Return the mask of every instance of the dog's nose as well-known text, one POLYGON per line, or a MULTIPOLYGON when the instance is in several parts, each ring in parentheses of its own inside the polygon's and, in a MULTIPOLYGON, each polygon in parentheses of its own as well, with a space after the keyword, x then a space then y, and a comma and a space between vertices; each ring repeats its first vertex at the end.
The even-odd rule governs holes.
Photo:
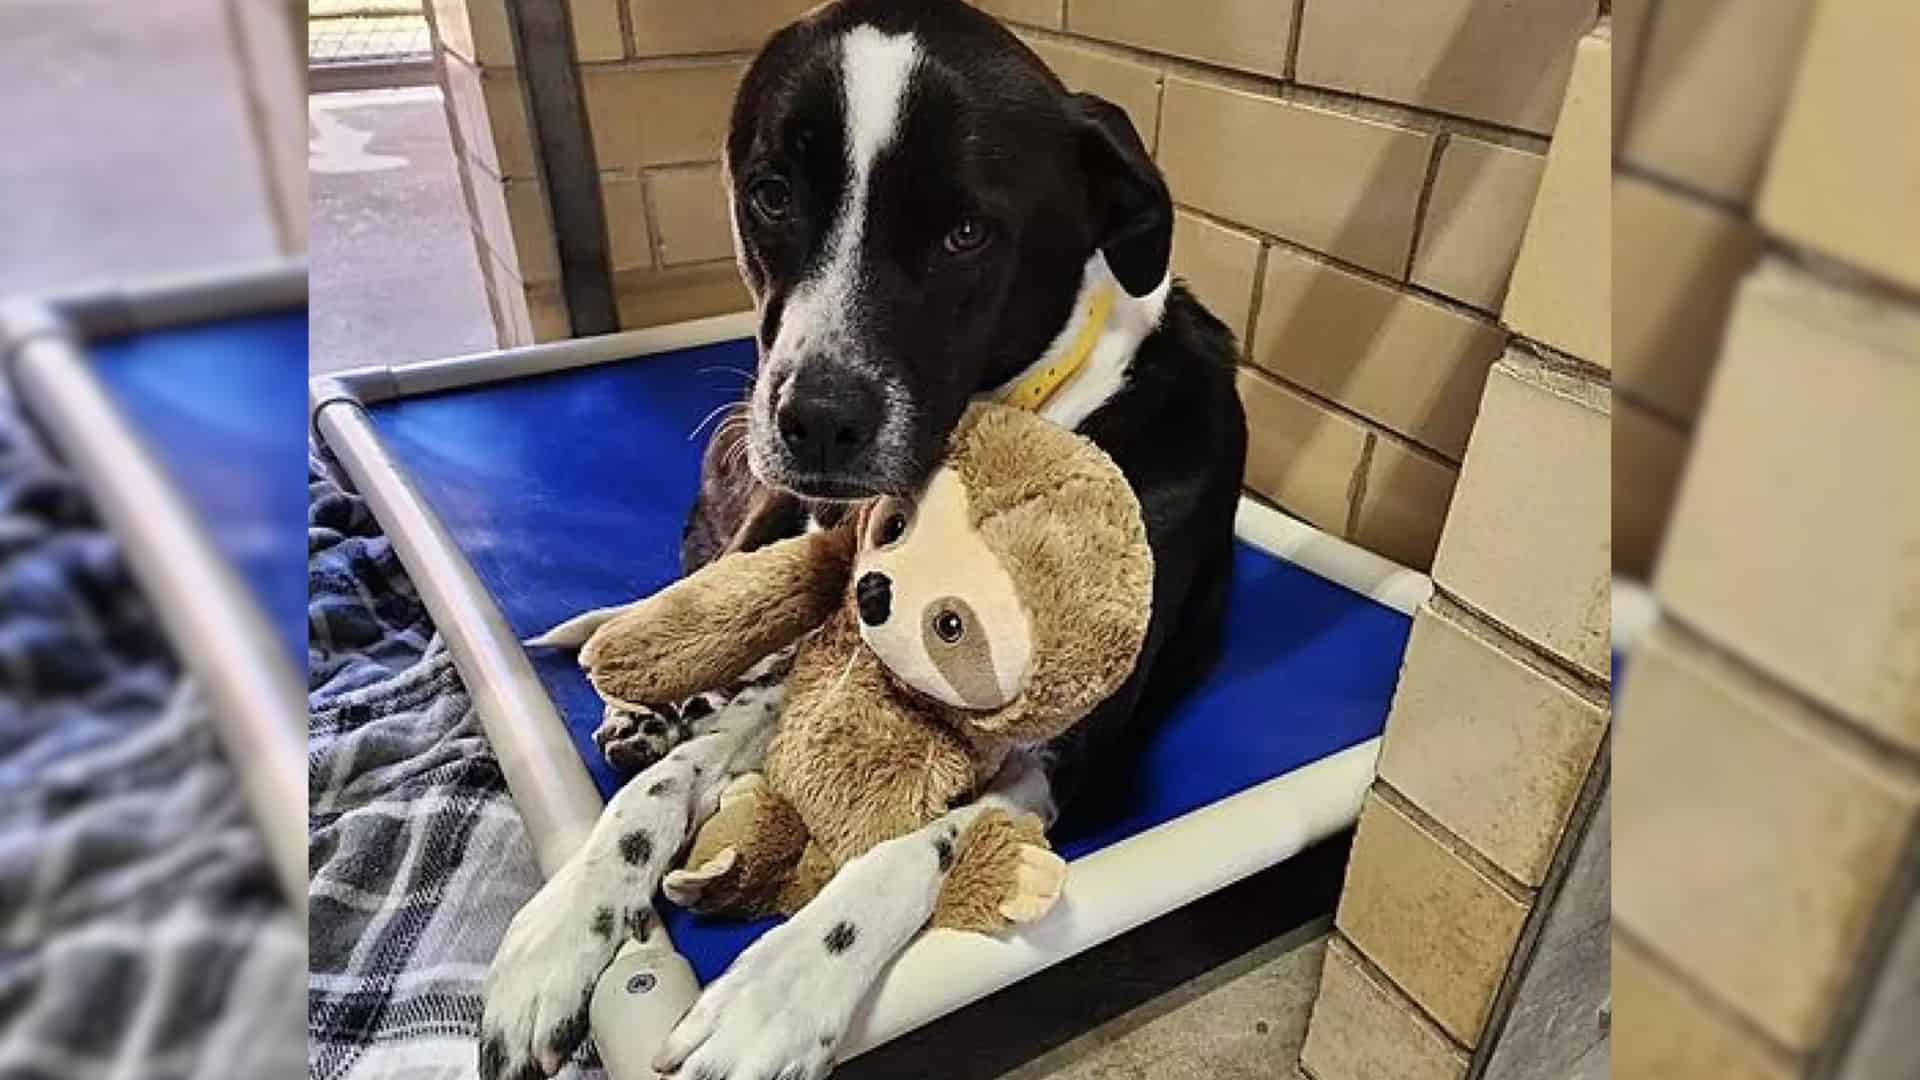
POLYGON ((872 442, 881 421, 880 395, 864 380, 824 363, 804 363, 783 389, 775 415, 781 441, 797 466, 828 475, 842 469, 872 442))
POLYGON ((856 602, 862 622, 871 627, 877 627, 884 624, 890 616, 891 598, 891 586, 889 577, 877 571, 869 571, 856 582, 856 602))

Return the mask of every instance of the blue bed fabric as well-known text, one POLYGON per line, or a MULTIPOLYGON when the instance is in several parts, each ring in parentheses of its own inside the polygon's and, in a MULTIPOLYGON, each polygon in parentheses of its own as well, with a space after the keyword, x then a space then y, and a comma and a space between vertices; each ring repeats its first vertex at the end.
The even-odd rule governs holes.
MULTIPOLYGON (((379 434, 449 529, 519 637, 530 637, 583 610, 643 596, 678 576, 678 539, 697 484, 703 417, 737 398, 754 359, 751 342, 743 340, 382 404, 371 410, 379 434)), ((1128 796, 1109 812, 1063 820, 1053 841, 1073 859, 1380 734, 1410 626, 1408 617, 1244 545, 1238 552, 1225 655, 1209 678, 1166 718, 1123 783, 1128 796)), ((534 663, 602 792, 610 795, 621 782, 590 742, 601 708, 570 654, 533 650, 534 663)), ((665 911, 668 928, 703 982, 714 977, 773 920, 743 923, 665 911)))
POLYGON ((89 346, 89 360, 103 389, 208 530, 217 549, 232 562, 267 617, 277 642, 298 671, 307 663, 306 491, 291 479, 305 474, 308 448, 306 426, 293 420, 304 416, 308 357, 308 315, 303 308, 96 341, 89 346))

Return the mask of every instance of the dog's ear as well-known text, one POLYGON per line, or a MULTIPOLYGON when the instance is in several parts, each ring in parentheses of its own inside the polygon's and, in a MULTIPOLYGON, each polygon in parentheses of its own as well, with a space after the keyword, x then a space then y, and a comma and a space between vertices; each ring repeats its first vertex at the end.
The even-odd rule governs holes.
POLYGON ((1144 296, 1160 285, 1167 273, 1171 251, 1173 216, 1168 187, 1125 111, 1094 94, 1069 94, 1068 113, 1077 130, 1080 151, 1089 183, 1088 198, 1098 246, 1119 283, 1133 296, 1144 296))

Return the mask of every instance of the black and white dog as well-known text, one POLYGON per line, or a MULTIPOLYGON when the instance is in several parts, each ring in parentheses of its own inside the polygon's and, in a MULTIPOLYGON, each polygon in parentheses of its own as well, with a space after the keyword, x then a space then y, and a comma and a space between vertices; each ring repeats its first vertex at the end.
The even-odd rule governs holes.
MULTIPOLYGON (((1232 334, 1168 276, 1173 214, 1167 187, 1124 112, 1101 99, 1069 92, 1017 38, 961 0, 841 0, 774 34, 749 69, 736 100, 725 155, 740 268, 759 308, 761 361, 744 419, 711 445, 685 547, 689 565, 825 522, 843 500, 912 492, 932 470, 968 400, 1027 384, 1032 374, 1068 360, 1080 366, 1038 406, 1044 416, 1089 436, 1118 462, 1142 503, 1157 567, 1152 625, 1138 668, 1119 692, 1063 739, 1016 756, 981 799, 849 863, 805 910, 763 937, 705 992, 668 1041, 655 1065, 693 1079, 796 1080, 826 1075, 837 1043, 880 971, 926 922, 943 880, 936 844, 991 804, 1052 816, 1069 798, 1094 796, 1093 778, 1124 774, 1135 739, 1212 658, 1228 586, 1247 432, 1233 377, 1232 334)), ((482 1080, 553 1074, 584 1037, 587 996, 623 939, 651 932, 651 899, 680 849, 731 779, 758 766, 784 691, 765 676, 681 724, 682 740, 616 794, 581 852, 517 915, 490 973, 480 1055, 482 1080)))

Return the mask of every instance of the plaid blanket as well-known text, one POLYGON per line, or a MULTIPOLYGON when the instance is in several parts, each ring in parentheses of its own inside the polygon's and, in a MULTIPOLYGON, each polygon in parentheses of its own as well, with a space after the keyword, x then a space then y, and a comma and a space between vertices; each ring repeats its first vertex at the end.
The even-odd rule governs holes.
POLYGON ((310 601, 310 963, 308 1011, 313 1079, 472 1077, 485 971, 513 913, 533 894, 540 880, 533 852, 468 697, 393 551, 361 500, 336 480, 329 462, 317 458, 310 476, 309 579, 310 601))
POLYGON ((267 857, 195 695, 182 681, 153 616, 130 581, 116 545, 95 520, 77 483, 46 456, 0 394, 0 1077, 134 1080, 289 1075, 305 1057, 299 978, 306 961, 304 932, 279 896, 267 857))

